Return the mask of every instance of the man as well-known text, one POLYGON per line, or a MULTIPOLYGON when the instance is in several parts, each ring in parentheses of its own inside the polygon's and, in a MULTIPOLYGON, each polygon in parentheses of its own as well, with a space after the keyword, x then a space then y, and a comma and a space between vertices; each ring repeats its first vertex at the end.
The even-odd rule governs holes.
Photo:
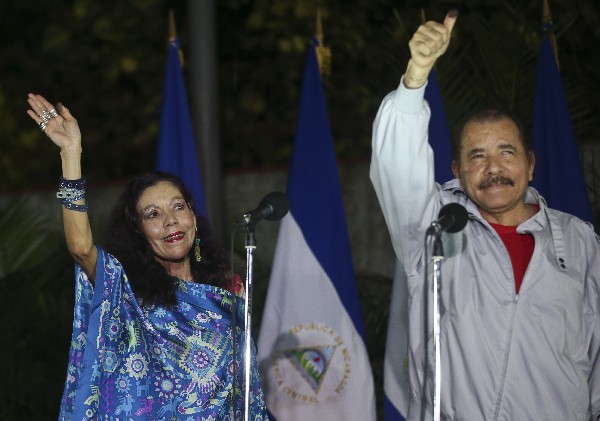
POLYGON ((432 343, 431 284, 424 276, 431 278, 431 250, 424 244, 425 232, 443 205, 455 201, 468 210, 469 220, 462 232, 442 235, 445 256, 441 280, 441 411, 443 420, 600 420, 600 374, 595 364, 600 354, 600 240, 590 225, 573 216, 547 208, 544 199, 527 183, 532 179, 535 160, 518 121, 508 114, 493 110, 485 110, 467 119, 455 148, 452 169, 455 178, 441 186, 434 182, 432 151, 427 142, 429 107, 423 98, 427 77, 435 62, 447 49, 458 13, 450 12, 442 23, 428 22, 419 27, 410 42, 411 58, 398 88, 384 99, 374 123, 371 177, 391 235, 395 251, 406 272, 409 292, 409 420, 429 419, 433 411, 432 401, 434 364, 432 343))

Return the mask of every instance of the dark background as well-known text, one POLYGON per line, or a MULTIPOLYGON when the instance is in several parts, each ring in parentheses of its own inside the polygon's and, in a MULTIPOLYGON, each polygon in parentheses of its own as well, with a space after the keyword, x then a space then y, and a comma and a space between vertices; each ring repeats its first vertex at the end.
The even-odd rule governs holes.
MULTIPOLYGON (((28 193, 54 188, 61 169, 58 151, 26 114, 28 92, 42 93, 52 102, 62 101, 76 116, 84 134, 84 165, 86 177, 92 185, 122 180, 154 166, 166 53, 169 9, 174 11, 184 58, 191 29, 187 18, 185 1, 0 0, 0 195, 11 194, 0 210, 0 322, 3 326, 0 353, 0 420, 55 420, 64 381, 72 315, 72 262, 55 227, 47 227, 43 215, 22 211, 28 193)), ((467 111, 492 102, 517 112, 530 126, 537 54, 541 34, 541 1, 494 0, 450 1, 333 0, 311 1, 269 0, 218 0, 216 25, 218 54, 219 122, 223 171, 228 172, 249 168, 288 168, 293 143, 304 59, 314 33, 317 8, 321 11, 325 40, 332 53, 331 75, 323 79, 338 160, 342 162, 369 161, 371 124, 383 95, 396 87, 408 57, 407 42, 425 14, 428 19, 442 20, 447 10, 456 7, 460 13, 450 49, 436 66, 449 122, 453 126, 467 111)), ((596 0, 550 0, 561 73, 579 145, 598 145, 600 129, 600 3, 596 0)), ((357 280, 365 317, 368 347, 380 393, 387 307, 391 280, 363 275, 357 280)), ((592 199, 600 197, 600 164, 593 161, 585 170, 592 199)), ((186 79, 195 70, 185 66, 186 79)), ((595 214, 598 222, 600 204, 595 203, 595 214)))

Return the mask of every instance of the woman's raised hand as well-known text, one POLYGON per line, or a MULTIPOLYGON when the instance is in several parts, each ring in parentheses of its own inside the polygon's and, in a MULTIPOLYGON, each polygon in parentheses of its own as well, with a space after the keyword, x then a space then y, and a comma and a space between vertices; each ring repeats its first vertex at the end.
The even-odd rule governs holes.
POLYGON ((28 96, 28 102, 31 108, 27 113, 40 127, 51 140, 62 150, 76 149, 81 150, 81 133, 76 119, 72 116, 67 108, 58 103, 55 107, 42 96, 30 93, 28 96))

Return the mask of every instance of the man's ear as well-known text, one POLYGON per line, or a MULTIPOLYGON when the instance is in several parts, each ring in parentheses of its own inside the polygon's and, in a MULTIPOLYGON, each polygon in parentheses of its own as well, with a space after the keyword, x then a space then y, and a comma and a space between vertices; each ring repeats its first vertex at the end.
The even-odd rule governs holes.
POLYGON ((531 181, 533 180, 533 175, 535 164, 535 155, 533 151, 531 151, 528 153, 529 157, 529 165, 528 176, 528 180, 531 181))
POLYGON ((457 161, 453 160, 451 164, 451 169, 453 174, 455 178, 459 178, 460 180, 459 164, 457 161))

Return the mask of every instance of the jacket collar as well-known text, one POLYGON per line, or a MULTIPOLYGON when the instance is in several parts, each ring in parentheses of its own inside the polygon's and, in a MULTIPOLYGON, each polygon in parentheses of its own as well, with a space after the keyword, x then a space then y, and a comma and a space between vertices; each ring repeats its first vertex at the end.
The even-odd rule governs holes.
MULTIPOLYGON (((537 204, 540 210, 530 218, 519 225, 518 232, 538 232, 543 230, 549 228, 550 235, 554 250, 555 263, 562 272, 567 270, 565 259, 565 248, 563 234, 561 226, 556 216, 547 205, 546 201, 535 188, 529 186, 525 196, 525 202, 531 204, 537 204)), ((448 194, 443 195, 443 205, 450 202, 455 202, 464 205, 469 214, 470 219, 475 219, 487 225, 489 225, 481 215, 477 206, 467 196, 458 179, 455 178, 443 184, 440 188, 448 194)))

